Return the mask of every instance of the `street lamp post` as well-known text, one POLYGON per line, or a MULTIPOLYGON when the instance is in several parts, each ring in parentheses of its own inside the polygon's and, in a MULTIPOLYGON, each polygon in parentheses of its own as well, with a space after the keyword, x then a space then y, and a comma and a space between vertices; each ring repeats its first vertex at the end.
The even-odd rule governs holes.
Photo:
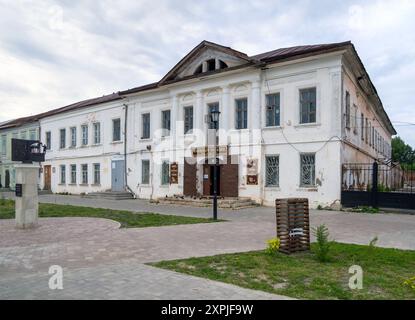
POLYGON ((217 183, 218 179, 217 180, 218 168, 218 163, 217 142, 217 132, 218 128, 220 111, 217 109, 211 111, 211 120, 214 126, 215 133, 214 142, 214 160, 213 185, 213 219, 217 221, 217 203, 218 187, 217 183))

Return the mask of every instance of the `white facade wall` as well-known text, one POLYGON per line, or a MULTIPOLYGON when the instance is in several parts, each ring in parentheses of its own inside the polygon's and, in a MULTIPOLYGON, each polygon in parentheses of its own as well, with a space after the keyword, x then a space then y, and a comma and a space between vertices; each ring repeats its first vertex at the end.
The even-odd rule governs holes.
MULTIPOLYGON (((46 144, 46 136, 47 132, 51 132, 51 149, 47 150, 45 163, 43 163, 43 167, 50 165, 52 167, 51 186, 52 193, 64 193, 77 194, 111 190, 111 160, 124 159, 124 107, 121 101, 116 101, 65 113, 58 114, 41 120, 40 123, 42 130, 42 142, 46 144), (113 119, 121 119, 121 140, 113 142, 113 119), (101 169, 100 184, 94 184, 93 164, 99 163, 101 169), (82 134, 81 125, 88 125, 88 145, 84 146, 81 144, 82 134), (88 164, 88 184, 82 184, 81 164, 88 164), (100 143, 94 144, 94 136, 93 123, 100 123, 100 143), (77 165, 77 178, 75 184, 71 184, 70 165, 77 165), (66 148, 60 148, 60 129, 66 129, 66 148), (71 133, 69 128, 76 127, 77 138, 76 141, 76 147, 71 147, 71 133), (66 183, 61 183, 60 176, 60 165, 66 165, 66 183)), ((43 189, 45 181, 44 172, 42 172, 40 181, 43 189)))
MULTIPOLYGON (((220 112, 219 145, 228 147, 229 154, 239 161, 238 196, 251 198, 265 205, 273 205, 276 198, 293 197, 308 197, 312 207, 333 205, 340 201, 341 189, 341 165, 347 162, 367 162, 367 158, 380 157, 378 152, 361 138, 360 116, 362 112, 373 123, 378 119, 376 110, 367 97, 357 89, 354 77, 342 61, 342 51, 267 66, 265 70, 252 67, 175 83, 131 95, 120 101, 102 104, 52 116, 41 120, 42 141, 46 142, 45 133, 52 132, 52 147, 47 153, 45 165, 52 165, 52 191, 56 193, 86 193, 111 190, 112 160, 124 160, 124 139, 127 140, 126 174, 128 187, 140 198, 151 199, 184 194, 184 158, 190 158, 197 162, 197 190, 202 193, 204 157, 194 157, 193 148, 206 146, 212 142, 205 119, 209 103, 218 103, 220 112), (316 88, 317 98, 316 123, 300 124, 300 89, 316 88), (303 188, 300 183, 300 156, 303 152, 315 154, 315 186, 303 188), (280 93, 280 126, 266 127, 266 94, 280 93), (265 187, 265 156, 279 156, 279 186, 265 187), (246 98, 248 102, 248 128, 240 130, 235 128, 235 99, 246 98), (178 184, 162 185, 161 169, 163 161, 179 163, 178 184), (352 117, 356 106, 357 119, 350 122, 355 126, 348 129, 344 128, 344 99, 346 91, 350 93, 352 117), (247 163, 249 159, 258 159, 258 185, 247 185, 247 163), (183 134, 184 107, 193 106, 193 133, 183 134), (161 131, 163 110, 171 110, 171 134, 164 137, 161 131), (112 138, 112 121, 115 117, 121 119, 121 141, 113 143, 112 138), (150 138, 142 139, 142 116, 145 112, 150 114, 150 138), (142 160, 150 161, 150 176, 148 185, 142 183, 142 160), (101 122, 101 143, 97 145, 92 144, 94 122, 101 122), (93 185, 93 163, 101 163, 101 184, 93 185), (85 123, 89 129, 89 146, 81 146, 81 127, 85 123), (88 164, 88 185, 81 185, 81 164, 88 164), (70 147, 70 127, 77 127, 77 145, 74 149, 70 147), (77 164, 77 184, 70 184, 70 167, 77 164), (59 131, 66 128, 66 148, 60 149, 59 131), (60 180, 60 165, 66 165, 66 183, 62 184, 60 180), (124 136, 124 125, 127 121, 127 134, 124 136)), ((390 145, 391 136, 385 128, 377 128, 379 134, 390 145)), ((44 179, 43 174, 40 181, 43 187, 44 179)))
MULTIPOLYGON (((337 54, 271 67, 265 72, 257 69, 246 70, 202 81, 197 80, 170 86, 166 89, 152 92, 144 92, 128 98, 128 103, 131 109, 131 126, 133 130, 129 131, 128 156, 129 184, 141 198, 156 198, 183 193, 183 157, 192 157, 191 148, 206 144, 195 139, 196 135, 184 135, 182 127, 183 107, 194 106, 194 126, 202 137, 207 137, 207 125, 204 120, 210 102, 218 102, 221 113, 219 136, 219 145, 228 145, 230 154, 239 156, 239 196, 252 198, 261 203, 272 205, 276 197, 308 197, 313 206, 320 204, 329 205, 340 199, 340 144, 339 139, 341 132, 341 55, 337 54), (300 125, 299 89, 317 87, 317 123, 300 125), (300 188, 300 153, 316 153, 316 186, 312 188, 300 188), (280 92, 281 106, 281 121, 278 127, 266 127, 265 112, 265 94, 280 92), (269 188, 264 187, 265 174, 264 165, 266 155, 280 155, 279 187, 269 188), (175 185, 160 186, 161 160, 164 159, 179 163, 179 183, 175 185), (235 102, 236 98, 248 98, 248 129, 235 130, 235 102), (174 137, 159 138, 157 131, 161 128, 161 111, 171 109, 172 114, 171 118, 178 120, 174 137), (249 157, 258 159, 259 173, 258 185, 246 185, 246 161, 249 157), (144 140, 140 139, 142 130, 141 114, 150 112, 152 138, 144 140), (151 159, 151 177, 149 185, 141 185, 141 159, 151 159), (147 146, 151 146, 151 152, 147 151, 147 146)), ((198 171, 199 189, 201 188, 202 173, 198 171)))

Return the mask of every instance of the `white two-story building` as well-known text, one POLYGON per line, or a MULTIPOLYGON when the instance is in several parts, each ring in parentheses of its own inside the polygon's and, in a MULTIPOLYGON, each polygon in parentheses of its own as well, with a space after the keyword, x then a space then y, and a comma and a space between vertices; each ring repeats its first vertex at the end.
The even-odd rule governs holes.
POLYGON ((128 191, 140 198, 152 199, 178 195, 193 197, 212 195, 214 152, 213 146, 215 132, 209 114, 214 110, 220 110, 218 135, 219 183, 219 194, 224 197, 246 197, 266 205, 272 205, 275 199, 281 197, 308 197, 313 206, 338 204, 341 192, 341 168, 344 163, 357 162, 370 162, 376 159, 390 157, 391 136, 396 134, 373 85, 353 45, 349 42, 287 48, 252 56, 211 42, 204 41, 189 53, 158 82, 51 111, 40 119, 42 138, 49 148, 43 168, 42 188, 51 188, 53 192, 88 193, 99 191, 128 191))

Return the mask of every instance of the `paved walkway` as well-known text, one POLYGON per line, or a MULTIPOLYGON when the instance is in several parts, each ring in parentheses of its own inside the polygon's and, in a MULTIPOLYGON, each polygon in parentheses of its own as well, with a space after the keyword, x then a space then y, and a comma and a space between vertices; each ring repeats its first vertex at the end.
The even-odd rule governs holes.
MULTIPOLYGON (((50 218, 40 219, 40 226, 33 230, 15 230, 13 220, 0 220, 0 298, 103 298, 169 299, 212 298, 258 299, 273 298, 283 298, 212 281, 205 280, 147 266, 144 263, 157 261, 264 249, 266 240, 276 235, 273 208, 254 208, 235 211, 229 210, 221 210, 221 215, 231 221, 218 223, 171 226, 150 228, 119 229, 119 224, 111 220, 90 218, 50 218), (64 269, 64 290, 57 292, 48 289, 48 268, 54 264, 61 265, 64 269)), ((415 250, 415 216, 394 214, 363 214, 328 211, 311 211, 311 222, 313 226, 325 223, 328 227, 333 238, 337 241, 366 244, 375 236, 379 237, 378 245, 383 246, 415 250)), ((154 211, 166 214, 174 214, 204 216, 210 215, 210 208, 197 208, 151 205, 142 201, 129 201, 92 201, 96 206, 123 209, 132 206, 136 212, 154 211)), ((57 203, 66 203, 76 205, 89 205, 84 199, 77 197, 52 196, 57 203)), ((42 201, 51 200, 42 196, 42 201)))

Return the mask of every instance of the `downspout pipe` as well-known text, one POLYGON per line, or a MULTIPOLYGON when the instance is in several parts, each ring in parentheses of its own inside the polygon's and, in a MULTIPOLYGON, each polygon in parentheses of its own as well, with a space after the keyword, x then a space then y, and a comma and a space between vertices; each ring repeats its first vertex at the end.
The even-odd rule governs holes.
POLYGON ((133 198, 136 199, 137 197, 133 190, 129 187, 128 182, 128 174, 127 169, 128 171, 127 164, 127 144, 128 138, 127 140, 128 118, 128 105, 123 103, 124 107, 125 114, 124 121, 124 173, 125 187, 126 191, 133 195, 133 198))

